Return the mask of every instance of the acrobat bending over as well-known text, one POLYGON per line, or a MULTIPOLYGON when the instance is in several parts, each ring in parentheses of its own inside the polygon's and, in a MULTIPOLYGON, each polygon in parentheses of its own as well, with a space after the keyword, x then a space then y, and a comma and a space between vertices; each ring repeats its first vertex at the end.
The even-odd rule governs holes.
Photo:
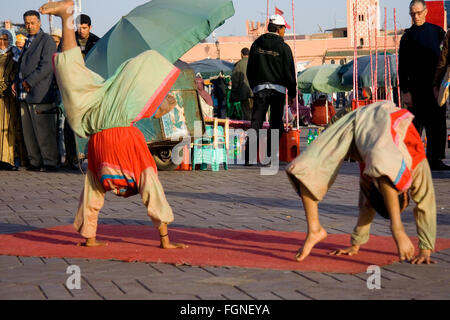
POLYGON ((359 206, 360 214, 357 225, 352 235, 352 248, 333 252, 333 254, 356 254, 360 246, 368 241, 371 222, 375 214, 375 208, 385 208, 391 221, 391 231, 397 246, 400 261, 408 260, 414 263, 431 263, 430 256, 435 245, 436 233, 436 210, 434 190, 429 166, 420 136, 412 124, 413 115, 404 109, 399 109, 392 102, 382 101, 356 110, 346 115, 330 127, 296 159, 286 169, 290 181, 301 198, 306 212, 308 229, 306 241, 295 257, 301 262, 308 256, 315 245, 327 237, 327 232, 319 223, 318 205, 335 180, 343 160, 348 157, 364 164, 361 180, 361 186, 359 206), (400 217, 401 211, 399 200, 399 195, 409 190, 415 204, 414 213, 419 241, 420 254, 415 257, 415 249, 405 231, 400 217), (376 202, 376 193, 380 193, 379 201, 384 201, 384 206, 376 202))
POLYGON ((116 195, 127 197, 139 193, 154 225, 159 231, 161 248, 185 248, 183 244, 170 243, 167 225, 173 221, 173 213, 165 197, 163 189, 158 178, 156 165, 142 134, 133 124, 142 118, 151 117, 160 117, 175 107, 175 99, 167 94, 181 72, 155 51, 147 51, 123 63, 112 77, 106 80, 86 67, 80 50, 77 46, 73 26, 73 0, 46 3, 40 9, 41 14, 52 14, 62 18, 63 34, 62 53, 54 56, 54 66, 56 78, 60 89, 68 120, 75 133, 82 137, 90 137, 88 147, 88 170, 73 227, 87 240, 83 245, 90 247, 108 244, 96 240, 98 214, 103 205, 106 191, 113 191, 116 195))

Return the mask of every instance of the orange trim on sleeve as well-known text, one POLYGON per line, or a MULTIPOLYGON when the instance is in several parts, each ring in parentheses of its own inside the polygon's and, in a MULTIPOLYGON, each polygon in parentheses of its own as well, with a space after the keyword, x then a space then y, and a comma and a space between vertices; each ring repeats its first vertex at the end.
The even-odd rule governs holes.
POLYGON ((181 72, 178 68, 174 67, 168 75, 164 80, 161 85, 156 91, 153 95, 148 101, 146 105, 141 112, 132 123, 132 124, 144 118, 150 118, 154 115, 168 93, 172 87, 175 83, 181 72))

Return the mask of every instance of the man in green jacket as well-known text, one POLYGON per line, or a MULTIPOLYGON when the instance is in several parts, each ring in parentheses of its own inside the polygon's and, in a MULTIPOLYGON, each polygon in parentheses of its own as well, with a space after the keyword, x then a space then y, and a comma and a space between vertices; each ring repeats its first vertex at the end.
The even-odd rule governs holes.
POLYGON ((250 121, 251 120, 253 104, 253 94, 250 87, 247 75, 247 71, 248 59, 250 51, 248 48, 243 48, 241 51, 241 60, 236 63, 235 67, 231 76, 232 85, 231 98, 232 102, 240 102, 242 110, 242 120, 250 121))

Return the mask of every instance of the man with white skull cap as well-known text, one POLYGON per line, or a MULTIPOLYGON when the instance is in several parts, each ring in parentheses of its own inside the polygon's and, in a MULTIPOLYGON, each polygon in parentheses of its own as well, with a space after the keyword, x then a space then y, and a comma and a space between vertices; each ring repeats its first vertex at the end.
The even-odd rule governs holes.
MULTIPOLYGON (((252 129, 259 131, 262 127, 269 107, 270 105, 270 129, 268 134, 267 153, 269 156, 271 148, 270 138, 272 130, 281 130, 284 128, 282 120, 286 94, 287 91, 289 98, 290 105, 296 96, 296 75, 294 61, 291 49, 284 41, 285 30, 287 25, 285 19, 280 15, 277 14, 270 17, 267 33, 261 36, 252 44, 250 52, 247 70, 247 75, 250 86, 254 94, 254 106, 252 112, 252 118, 251 125, 252 129)), ((255 159, 251 159, 248 153, 249 147, 249 142, 246 149, 246 164, 255 163, 255 159)), ((281 137, 282 131, 279 132, 281 137)))

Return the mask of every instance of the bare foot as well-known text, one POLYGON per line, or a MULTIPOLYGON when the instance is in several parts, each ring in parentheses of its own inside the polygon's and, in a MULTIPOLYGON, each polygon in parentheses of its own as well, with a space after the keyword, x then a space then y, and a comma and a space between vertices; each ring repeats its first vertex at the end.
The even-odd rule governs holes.
POLYGON ((337 256, 344 255, 352 256, 358 254, 360 246, 356 245, 355 245, 348 248, 336 250, 329 253, 329 255, 333 255, 337 256))
POLYGON ((187 248, 188 246, 184 244, 170 242, 168 234, 167 234, 163 236, 160 236, 160 248, 165 249, 170 249, 187 248))
POLYGON ((39 12, 42 14, 53 15, 62 17, 65 16, 69 16, 73 14, 73 8, 74 4, 72 0, 62 0, 64 1, 50 2, 49 2, 45 4, 40 7, 39 12))
POLYGON ((173 243, 163 244, 161 241, 160 248, 165 249, 181 249, 188 248, 188 246, 184 244, 178 243, 173 243))
POLYGON ((154 117, 155 118, 157 119, 168 113, 174 109, 177 103, 177 101, 175 97, 174 97, 170 94, 169 93, 163 101, 161 105, 158 109, 154 117))
POLYGON ((314 232, 310 231, 308 231, 308 233, 307 238, 303 247, 303 248, 299 249, 298 253, 296 255, 296 260, 300 262, 301 261, 302 261, 308 256, 315 245, 326 238, 327 234, 326 230, 321 227, 320 227, 319 231, 314 232))
POLYGON ((97 241, 95 238, 88 238, 85 243, 78 244, 79 246, 88 247, 97 247, 108 246, 108 242, 97 241))

